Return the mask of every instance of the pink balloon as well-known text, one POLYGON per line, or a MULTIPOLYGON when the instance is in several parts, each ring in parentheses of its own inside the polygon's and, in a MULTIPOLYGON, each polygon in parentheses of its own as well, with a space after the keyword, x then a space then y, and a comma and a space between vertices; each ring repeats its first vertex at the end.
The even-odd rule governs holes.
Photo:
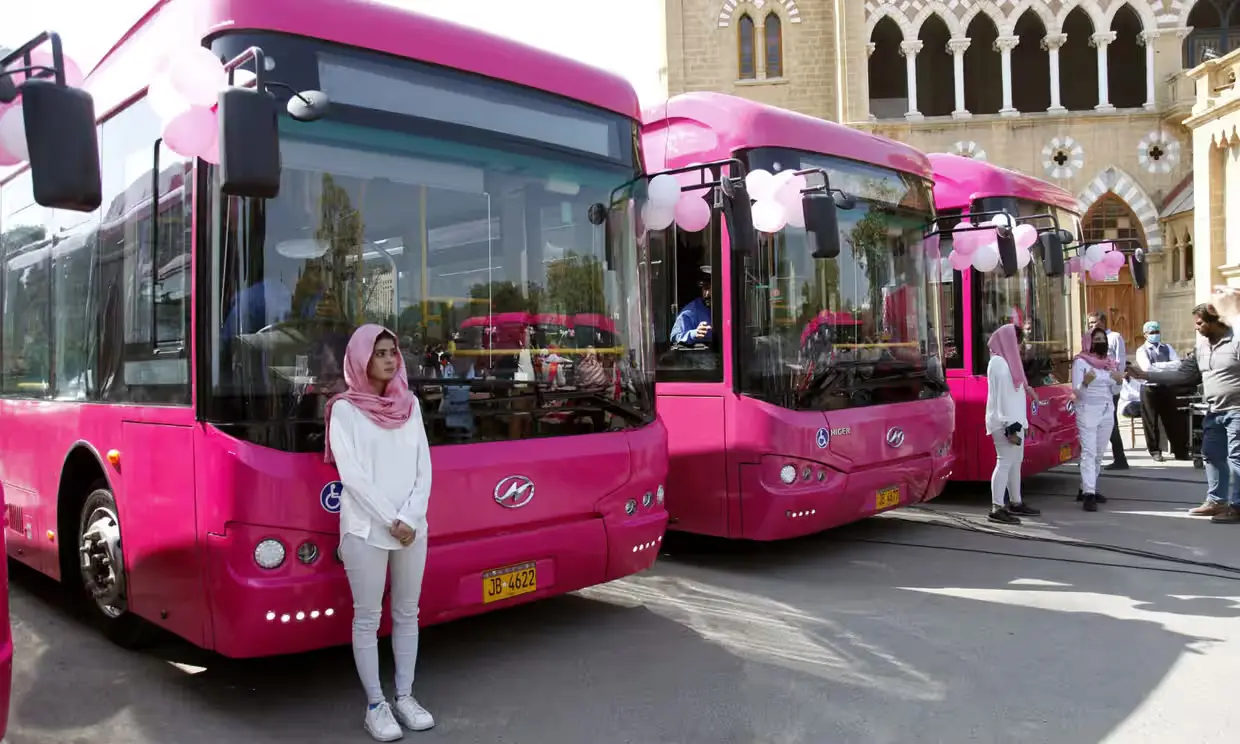
POLYGON ((179 51, 171 58, 168 73, 173 89, 193 105, 206 107, 216 102, 220 91, 227 85, 227 74, 220 59, 207 49, 199 46, 191 46, 179 51))
POLYGON ((963 272, 967 270, 972 264, 971 257, 963 254, 955 250, 950 254, 948 259, 953 269, 963 272))
POLYGON ((1095 281, 1105 281, 1111 273, 1103 264, 1097 264, 1088 271, 1089 277, 1095 281))
POLYGON ((1029 249, 1037 242, 1038 238, 1037 230, 1033 225, 1027 224, 1020 224, 1014 228, 1013 233, 1014 240, 1017 248, 1029 249))
MULTIPOLYGON (((85 77, 80 67, 66 54, 62 53, 66 85, 70 87, 81 87, 85 81, 85 77)), ((31 62, 30 66, 39 67, 52 67, 54 59, 50 48, 39 48, 30 53, 31 62)), ((26 73, 18 73, 11 76, 15 83, 20 84, 30 76, 26 73)), ((26 67, 24 60, 19 59, 9 65, 7 69, 17 69, 26 67)))
POLYGON ((215 130, 215 135, 212 139, 211 144, 206 148, 204 152, 199 153, 199 157, 211 164, 216 165, 220 164, 219 137, 219 130, 217 126, 215 130))
POLYGON ((972 256, 980 246, 986 242, 985 237, 992 232, 988 230, 982 230, 964 231, 974 226, 966 222, 962 222, 955 227, 952 237, 954 251, 959 252, 966 256, 972 256))
POLYGON ((216 114, 206 107, 194 106, 176 116, 165 124, 163 131, 164 144, 174 152, 185 157, 198 157, 207 152, 218 137, 218 126, 216 114))
MULTIPOLYGON (((21 158, 7 151, 2 142, 0 142, 0 166, 8 166, 17 164, 23 162, 25 158, 21 158)), ((17 105, 20 100, 20 97, 17 102, 6 104, 0 104, 0 119, 3 119, 6 112, 11 108, 17 105)))
POLYGON ((1125 264, 1127 259, 1121 251, 1116 250, 1108 254, 1107 255, 1105 260, 1111 268, 1113 270, 1117 270, 1125 264))
POLYGON ((690 232, 698 232, 702 230, 710 223, 711 215, 711 209, 704 199, 702 192, 683 192, 675 207, 674 216, 676 224, 680 229, 690 232))
POLYGON ((1069 274, 1077 274, 1081 273, 1081 261, 1079 257, 1072 257, 1066 263, 1066 269, 1069 274))

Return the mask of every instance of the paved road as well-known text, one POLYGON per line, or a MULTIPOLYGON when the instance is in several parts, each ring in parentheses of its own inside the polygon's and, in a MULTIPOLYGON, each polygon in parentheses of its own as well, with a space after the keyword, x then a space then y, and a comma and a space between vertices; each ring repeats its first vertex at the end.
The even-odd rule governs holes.
MULTIPOLYGON (((655 570, 569 597, 425 630, 417 689, 440 723, 433 732, 406 735, 406 741, 526 744, 656 744, 916 742, 1234 743, 1240 714, 1230 700, 1240 656, 1240 574, 1084 547, 980 533, 966 528, 985 510, 976 496, 956 494, 923 510, 903 510, 828 534, 778 545, 741 546, 673 539, 655 570)), ((367 742, 360 728, 361 700, 347 648, 265 661, 231 662, 174 643, 142 655, 116 650, 62 611, 47 581, 18 571, 12 590, 17 656, 9 744, 197 744, 209 742, 367 742)), ((1048 476, 1030 486, 1047 517, 1018 533, 1050 540, 1085 540, 1240 567, 1240 529, 1177 516, 1201 494, 1200 472, 1167 469, 1153 474, 1169 480, 1105 479, 1113 500, 1095 515, 1078 510, 1070 476, 1048 476)))

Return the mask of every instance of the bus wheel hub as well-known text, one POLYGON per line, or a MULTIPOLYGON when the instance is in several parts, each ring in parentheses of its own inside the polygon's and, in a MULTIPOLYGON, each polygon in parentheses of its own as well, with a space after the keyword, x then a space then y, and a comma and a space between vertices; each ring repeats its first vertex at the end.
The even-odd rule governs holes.
POLYGON ((105 508, 95 510, 85 522, 79 549, 84 584, 101 610, 114 618, 125 611, 125 582, 119 525, 115 515, 105 508))

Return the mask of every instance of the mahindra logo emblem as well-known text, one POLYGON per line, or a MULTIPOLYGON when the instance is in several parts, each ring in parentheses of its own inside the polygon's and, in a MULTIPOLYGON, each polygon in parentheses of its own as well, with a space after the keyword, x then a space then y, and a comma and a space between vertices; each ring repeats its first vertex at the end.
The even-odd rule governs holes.
POLYGON ((530 478, 520 475, 512 475, 501 479, 497 484, 494 490, 494 498, 497 503, 507 508, 521 508, 531 501, 535 493, 535 487, 533 482, 530 478))
POLYGON ((899 427, 893 427, 887 431, 886 440, 888 445, 894 448, 898 448, 904 443, 905 437, 903 430, 899 427))

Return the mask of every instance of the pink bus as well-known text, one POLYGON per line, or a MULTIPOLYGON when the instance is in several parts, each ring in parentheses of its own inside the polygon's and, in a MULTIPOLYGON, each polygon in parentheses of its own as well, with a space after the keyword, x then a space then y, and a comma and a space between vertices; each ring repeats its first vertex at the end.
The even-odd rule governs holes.
POLYGON ((340 385, 340 362, 349 333, 361 322, 383 322, 410 341, 415 358, 458 333, 438 297, 499 300, 529 312, 602 315, 612 320, 624 360, 607 359, 619 383, 606 389, 544 386, 503 371, 448 383, 410 368, 431 439, 435 479, 430 515, 431 547, 421 606, 422 623, 435 623, 574 590, 641 571, 654 563, 665 528, 666 430, 655 415, 648 265, 637 237, 632 193, 643 183, 637 95, 622 78, 413 12, 362 0, 167 0, 157 3, 109 53, 86 81, 99 106, 103 207, 84 216, 33 204, 29 171, 0 173, 0 304, 0 475, 9 503, 8 555, 73 586, 110 639, 136 645, 153 624, 230 658, 284 654, 350 642, 351 597, 337 552, 340 482, 323 459, 323 403, 340 385), (161 121, 143 93, 149 71, 170 38, 201 44, 252 78, 220 92, 220 165, 183 158, 160 144, 161 121), (309 106, 289 90, 324 93, 329 107, 309 106), (559 260, 569 264, 552 282, 545 271, 559 260))
POLYGON ((1029 176, 955 154, 930 154, 934 175, 934 198, 943 234, 941 247, 944 258, 938 285, 943 315, 943 334, 948 381, 958 410, 954 447, 957 465, 952 474, 953 480, 988 481, 995 465, 995 451, 984 427, 989 335, 1002 323, 1019 322, 1025 330, 1023 353, 1028 380, 1036 395, 1029 403, 1029 425, 1023 471, 1027 475, 1042 472, 1079 456, 1069 375, 1072 352, 1071 336, 1080 326, 1069 317, 1069 279, 1063 273, 1063 249, 1080 237, 1080 217, 1076 200, 1068 191, 1029 176), (1001 270, 983 273, 971 268, 964 272, 954 271, 946 260, 952 244, 949 231, 971 213, 979 216, 970 222, 985 222, 1001 211, 1037 228, 1043 237, 1031 250, 1033 256, 1024 269, 1009 277, 1001 270), (1057 240, 1050 240, 1056 229, 1068 232, 1057 240))
POLYGON ((705 198, 711 207, 710 222, 695 232, 674 224, 650 233, 658 406, 669 433, 668 509, 673 529, 728 538, 775 540, 813 533, 940 494, 952 467, 951 445, 954 411, 939 358, 937 297, 930 291, 929 278, 938 261, 923 250, 922 233, 934 218, 929 161, 910 147, 818 119, 727 95, 691 92, 646 110, 642 137, 649 171, 671 170, 682 183, 681 199, 705 198), (805 176, 801 205, 791 196, 788 224, 769 233, 754 230, 762 201, 752 207, 745 184, 788 170, 805 176), (703 338, 692 337, 700 319, 711 327, 703 338))
MULTIPOLYGON (((8 560, 0 561, 0 741, 6 735, 11 698, 13 650, 12 628, 9 613, 8 568, 8 560)), ((5 510, 6 528, 8 519, 7 506, 5 501, 3 484, 0 482, 0 507, 5 510)), ((5 535, 2 539, 7 540, 8 529, 4 529, 5 535)))

